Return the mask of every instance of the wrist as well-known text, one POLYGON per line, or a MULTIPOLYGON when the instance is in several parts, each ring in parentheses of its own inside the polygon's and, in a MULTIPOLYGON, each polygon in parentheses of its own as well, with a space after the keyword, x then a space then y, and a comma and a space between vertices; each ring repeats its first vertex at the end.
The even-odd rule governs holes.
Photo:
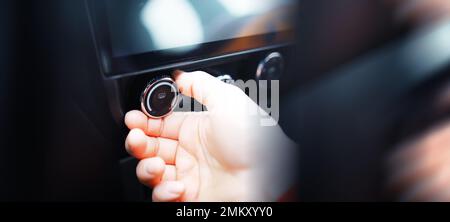
POLYGON ((298 145, 285 135, 279 126, 268 128, 266 132, 261 135, 265 135, 262 140, 258 149, 256 170, 257 180, 261 185, 261 196, 268 201, 278 201, 292 189, 297 184, 298 172, 298 166, 299 152, 298 145))

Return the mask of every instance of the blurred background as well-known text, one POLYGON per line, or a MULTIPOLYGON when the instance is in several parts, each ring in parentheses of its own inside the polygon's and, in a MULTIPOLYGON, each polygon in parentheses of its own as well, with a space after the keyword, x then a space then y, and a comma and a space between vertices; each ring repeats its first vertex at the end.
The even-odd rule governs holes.
MULTIPOLYGON (((280 124, 285 132, 300 145, 299 174, 299 195, 299 201, 450 201, 450 123, 448 117, 450 107, 450 2, 446 0, 310 0, 294 1, 268 0, 267 4, 282 6, 289 3, 292 10, 281 10, 279 21, 289 21, 291 44, 278 49, 285 57, 284 73, 280 76, 281 113, 280 124)), ((136 107, 136 97, 144 84, 161 69, 138 75, 109 76, 98 43, 92 37, 95 28, 91 23, 95 16, 90 14, 89 1, 52 0, 23 2, 3 0, 0 7, 0 201, 85 201, 94 200, 145 201, 150 199, 150 191, 139 185, 134 174, 135 160, 129 158, 123 147, 126 130, 121 121, 123 112, 136 107)), ((192 47, 199 43, 257 34, 261 29, 242 29, 246 32, 231 32, 267 10, 256 1, 249 1, 246 8, 262 11, 245 11, 245 7, 230 10, 239 18, 226 26, 215 23, 200 31, 193 31, 184 38, 166 39, 164 32, 173 33, 166 14, 148 13, 149 18, 125 16, 133 13, 133 8, 125 11, 125 1, 111 0, 110 21, 109 33, 118 32, 111 41, 117 46, 109 56, 117 57, 121 70, 133 70, 140 67, 142 60, 131 57, 125 60, 121 57, 153 50, 157 52, 176 46, 190 46, 181 50, 156 54, 163 63, 164 58, 185 58, 202 53, 231 52, 229 48, 222 46, 208 50, 192 47), (124 18, 141 19, 150 31, 160 29, 157 34, 147 33, 123 22, 124 18)), ((247 79, 267 50, 255 54, 236 57, 223 62, 216 61, 181 68, 206 70, 215 75, 232 72, 234 78, 247 79)), ((288 38, 282 35, 251 42, 239 40, 232 49, 288 38)), ((264 31, 279 32, 286 29, 286 22, 280 22, 275 26, 267 26, 267 19, 248 27, 255 27, 261 23, 264 31)), ((136 1, 136 7, 145 10, 152 1, 136 1)), ((212 13, 223 21, 232 14, 212 13)), ((236 7, 234 1, 221 1, 223 6, 236 7)), ((204 12, 213 11, 213 3, 208 3, 204 12)), ((195 22, 191 22, 191 30, 196 30, 195 22)))

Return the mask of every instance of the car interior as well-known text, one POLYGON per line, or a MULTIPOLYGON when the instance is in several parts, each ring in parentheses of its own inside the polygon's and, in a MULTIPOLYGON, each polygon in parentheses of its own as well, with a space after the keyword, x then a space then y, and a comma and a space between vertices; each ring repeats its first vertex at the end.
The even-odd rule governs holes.
POLYGON ((392 9, 382 1, 362 0, 327 1, 323 0, 266 0, 262 1, 200 0, 90 0, 78 1, 58 0, 20 2, 7 0, 0 3, 0 156, 0 201, 151 201, 151 190, 139 183, 136 174, 137 161, 126 152, 124 145, 128 130, 123 122, 126 111, 141 109, 141 96, 149 82, 170 76, 174 70, 192 71, 201 70, 223 79, 234 80, 280 80, 280 125, 285 133, 297 143, 301 152, 299 158, 299 199, 303 201, 388 201, 397 199, 385 190, 386 174, 383 163, 387 154, 400 142, 419 131, 446 117, 449 106, 440 106, 435 98, 449 85, 450 57, 450 21, 418 29, 396 22, 392 9))

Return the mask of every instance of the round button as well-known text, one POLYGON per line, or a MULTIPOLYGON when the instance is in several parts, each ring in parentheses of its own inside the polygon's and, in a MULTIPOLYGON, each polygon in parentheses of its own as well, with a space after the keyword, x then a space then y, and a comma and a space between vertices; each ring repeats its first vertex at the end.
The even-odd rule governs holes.
POLYGON ((284 60, 281 54, 277 52, 272 52, 274 53, 269 54, 266 58, 259 63, 256 74, 256 79, 259 80, 275 80, 279 79, 284 70, 284 60))
POLYGON ((230 75, 224 74, 226 75, 222 75, 217 77, 216 78, 225 83, 231 84, 235 81, 234 80, 230 75))
POLYGON ((173 80, 169 77, 162 77, 164 78, 157 79, 150 81, 144 90, 141 96, 141 108, 144 113, 151 118, 162 118, 168 115, 175 109, 178 104, 179 98, 179 92, 178 88, 173 80))

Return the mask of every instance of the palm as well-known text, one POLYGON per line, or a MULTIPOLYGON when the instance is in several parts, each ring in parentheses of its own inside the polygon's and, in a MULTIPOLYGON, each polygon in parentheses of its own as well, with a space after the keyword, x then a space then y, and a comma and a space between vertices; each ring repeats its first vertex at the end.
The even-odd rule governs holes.
MULTIPOLYGON (((208 128, 210 121, 214 122, 214 119, 210 119, 210 116, 206 113, 187 115, 181 124, 177 141, 178 143, 174 166, 176 173, 176 180, 183 182, 186 186, 186 190, 181 200, 186 201, 225 200, 231 201, 236 200, 232 193, 226 193, 235 184, 243 181, 240 173, 245 172, 245 168, 236 168, 236 164, 223 159, 221 157, 233 155, 228 149, 222 149, 227 145, 220 141, 208 139, 203 135, 209 133, 205 131, 213 132, 218 130, 208 128), (210 148, 215 146, 215 150, 210 148)), ((233 187, 233 193, 239 193, 233 187)), ((171 167, 169 164, 165 167, 171 167)))

